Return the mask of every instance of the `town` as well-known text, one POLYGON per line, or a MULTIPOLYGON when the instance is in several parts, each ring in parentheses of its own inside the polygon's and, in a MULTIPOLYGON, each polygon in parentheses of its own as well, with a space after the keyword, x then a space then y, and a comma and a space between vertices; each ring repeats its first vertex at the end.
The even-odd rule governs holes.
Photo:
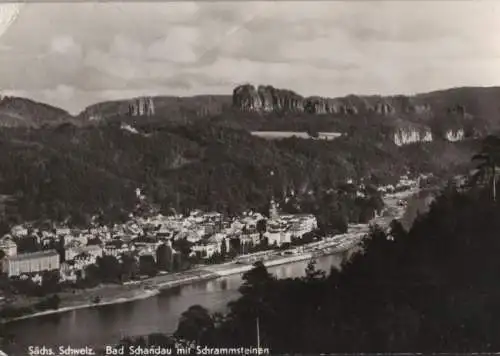
MULTIPOLYGON (((277 203, 271 198, 268 216, 250 211, 236 217, 229 217, 217 212, 192 211, 189 215, 173 214, 166 216, 156 212, 143 213, 148 204, 146 197, 137 189, 138 210, 143 214, 131 214, 127 223, 110 226, 99 223, 97 216, 86 230, 60 225, 50 226, 44 229, 26 224, 16 225, 0 241, 0 249, 3 253, 2 264, 3 275, 11 282, 20 284, 28 282, 32 285, 42 286, 46 283, 65 285, 79 285, 83 288, 95 286, 102 282, 129 283, 134 280, 141 280, 158 275, 185 271, 201 265, 218 264, 227 261, 237 261, 246 256, 269 250, 297 251, 296 246, 310 244, 323 238, 318 231, 318 219, 312 214, 286 214, 281 212, 277 203)), ((396 185, 377 186, 377 191, 383 196, 417 187, 432 175, 421 174, 413 180, 403 175, 396 185)), ((345 183, 355 186, 357 197, 364 197, 364 183, 355 184, 351 179, 345 183)), ((382 210, 374 212, 373 218, 384 215, 382 210)), ((2 300, 7 300, 13 296, 3 295, 2 300)), ((54 289, 48 289, 47 293, 53 293, 54 289)))

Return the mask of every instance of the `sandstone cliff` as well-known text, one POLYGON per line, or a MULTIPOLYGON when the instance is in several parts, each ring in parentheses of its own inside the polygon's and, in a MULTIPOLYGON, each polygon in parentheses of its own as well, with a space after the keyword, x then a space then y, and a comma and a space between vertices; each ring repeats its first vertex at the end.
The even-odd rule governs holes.
POLYGON ((85 108, 81 113, 77 115, 77 118, 84 121, 107 121, 120 120, 128 118, 140 119, 142 117, 154 117, 166 119, 173 121, 180 121, 189 118, 199 118, 212 116, 220 114, 226 110, 231 108, 231 97, 222 95, 199 95, 201 96, 183 97, 161 96, 150 96, 98 103, 85 108))
POLYGON ((233 107, 242 111, 270 113, 271 112, 286 112, 290 113, 295 112, 304 112, 314 114, 326 114, 330 113, 337 114, 357 114, 358 108, 349 101, 349 98, 341 99, 331 99, 319 97, 315 97, 305 98, 291 90, 277 89, 271 86, 259 86, 256 88, 252 85, 243 85, 235 88, 233 92, 233 107))
MULTIPOLYGON (((290 90, 278 89, 271 86, 255 86, 248 84, 236 87, 233 91, 233 107, 241 111, 266 113, 273 112, 302 112, 314 114, 333 114, 344 115, 373 114, 385 116, 395 116, 399 115, 410 116, 420 116, 423 120, 439 114, 465 116, 469 115, 465 105, 458 103, 450 103, 450 100, 440 100, 446 93, 436 100, 432 97, 432 93, 412 96, 359 96, 351 95, 339 98, 328 98, 316 96, 304 97, 290 90)), ((496 109, 500 114, 500 106, 496 109)))
POLYGON ((233 108, 240 111, 264 114, 276 113, 285 114, 303 113, 313 115, 328 115, 334 118, 343 118, 356 117, 371 121, 377 118, 385 118, 384 122, 393 126, 393 141, 399 145, 423 141, 431 141, 438 138, 450 141, 457 141, 473 135, 487 127, 498 127, 499 123, 496 117, 500 116, 500 107, 497 103, 500 98, 500 88, 459 88, 409 96, 400 95, 392 96, 359 96, 351 95, 339 98, 326 98, 317 96, 309 97, 304 97, 290 90, 278 89, 271 86, 255 86, 248 84, 235 87, 233 94, 233 108), (407 123, 401 126, 400 122, 407 123))
POLYGON ((64 121, 71 121, 79 125, 109 121, 126 122, 134 125, 139 122, 164 121, 185 123, 190 120, 205 119, 214 120, 217 124, 250 131, 302 131, 341 132, 347 134, 354 131, 366 136, 367 131, 381 132, 381 125, 385 126, 383 136, 388 137, 400 145, 419 141, 440 140, 457 141, 469 137, 482 135, 500 127, 500 88, 479 88, 475 87, 457 88, 409 96, 402 95, 388 96, 362 96, 352 95, 336 98, 328 98, 316 96, 304 97, 294 91, 266 86, 243 85, 234 89, 233 95, 204 95, 189 97, 154 96, 104 102, 89 106, 74 118, 64 110, 23 98, 7 97, 0 98, 0 126, 37 126, 64 121))
POLYGON ((396 145, 400 146, 413 143, 420 142, 429 142, 433 141, 433 135, 431 130, 427 127, 409 127, 407 128, 395 128, 393 137, 393 141, 396 145))

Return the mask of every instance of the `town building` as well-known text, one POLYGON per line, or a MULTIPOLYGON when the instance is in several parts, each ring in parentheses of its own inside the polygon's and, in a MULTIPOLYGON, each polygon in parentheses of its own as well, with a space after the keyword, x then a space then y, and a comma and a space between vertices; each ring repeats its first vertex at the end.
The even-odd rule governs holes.
POLYGON ((9 238, 5 238, 1 240, 0 241, 0 250, 4 252, 6 257, 11 257, 17 255, 17 246, 15 242, 11 239, 9 238))
POLYGON ((206 240, 197 244, 192 246, 192 251, 202 258, 209 258, 216 254, 217 253, 221 253, 221 243, 206 240))
POLYGON ((48 250, 46 251, 42 251, 17 255, 18 256, 7 257, 2 260, 2 272, 6 274, 10 277, 17 276, 27 273, 35 273, 59 269, 60 265, 60 257, 57 251, 53 250, 48 250))
POLYGON ((132 244, 128 244, 123 241, 119 240, 113 240, 108 242, 104 245, 103 252, 104 255, 110 255, 116 257, 120 257, 123 253, 127 253, 135 250, 135 246, 132 244))
POLYGON ((25 227, 21 225, 17 225, 17 226, 12 227, 11 231, 11 235, 15 237, 24 237, 28 236, 28 229, 25 227))
POLYGON ((278 220, 271 220, 273 221, 268 221, 267 226, 267 230, 264 234, 264 237, 267 238, 269 245, 273 245, 280 246, 283 244, 291 242, 291 234, 285 230, 287 230, 287 224, 282 221, 278 220))
POLYGON ((88 245, 86 246, 81 246, 65 249, 65 260, 68 261, 72 260, 77 256, 82 254, 86 254, 90 255, 95 261, 98 257, 103 257, 103 248, 97 245, 88 245))

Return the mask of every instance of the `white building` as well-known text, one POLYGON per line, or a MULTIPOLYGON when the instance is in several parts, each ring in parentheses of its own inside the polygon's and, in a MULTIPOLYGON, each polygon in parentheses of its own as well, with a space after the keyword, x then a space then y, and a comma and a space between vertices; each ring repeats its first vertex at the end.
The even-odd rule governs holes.
POLYGON ((11 231, 11 235, 14 237, 26 237, 28 234, 28 229, 25 227, 21 225, 17 225, 17 226, 12 227, 11 231))
POLYGON ((196 253, 201 255, 202 258, 209 258, 213 256, 213 255, 217 253, 221 253, 221 244, 216 242, 214 242, 204 241, 192 246, 192 251, 196 253))
POLYGON ((124 253, 129 252, 134 250, 134 247, 129 245, 125 243, 121 243, 116 240, 115 240, 106 244, 103 249, 103 254, 106 255, 110 255, 116 257, 118 257, 124 253))
POLYGON ((39 272, 59 269, 60 263, 59 254, 54 250, 49 250, 32 253, 22 254, 15 256, 7 257, 2 260, 2 271, 8 275, 9 277, 16 276, 27 273, 35 273, 39 272))
POLYGON ((55 234, 58 236, 62 236, 71 235, 71 230, 67 227, 57 227, 55 230, 55 234))
POLYGON ((269 220, 267 224, 267 231, 264 233, 264 237, 268 239, 269 245, 275 245, 280 246, 285 243, 291 243, 291 234, 286 231, 287 226, 284 222, 275 220, 269 220))

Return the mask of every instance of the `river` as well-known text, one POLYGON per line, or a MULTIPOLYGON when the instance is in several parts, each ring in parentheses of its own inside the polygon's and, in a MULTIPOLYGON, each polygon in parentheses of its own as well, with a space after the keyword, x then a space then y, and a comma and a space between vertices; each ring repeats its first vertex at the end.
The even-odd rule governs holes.
MULTIPOLYGON (((233 275, 213 280, 200 282, 164 291, 157 296, 132 302, 70 311, 64 313, 48 315, 14 322, 8 324, 8 330, 15 336, 15 344, 5 350, 11 356, 25 356, 29 346, 37 346, 56 347, 60 346, 85 347, 102 347, 103 345, 116 343, 123 336, 143 335, 158 332, 170 333, 175 331, 179 317, 189 306, 197 304, 201 305, 212 311, 224 311, 228 302, 239 297, 238 289, 242 282, 241 275, 233 275)), ((280 278, 299 277, 304 275, 308 260, 269 268, 270 272, 280 278)), ((339 267, 342 260, 342 255, 330 255, 317 258, 317 268, 329 271, 332 266, 339 267)))

